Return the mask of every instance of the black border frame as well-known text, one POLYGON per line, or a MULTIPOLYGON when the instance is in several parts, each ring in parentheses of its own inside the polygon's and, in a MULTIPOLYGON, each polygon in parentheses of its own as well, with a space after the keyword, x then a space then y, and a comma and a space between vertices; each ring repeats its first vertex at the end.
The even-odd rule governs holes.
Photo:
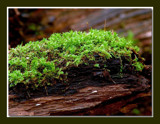
POLYGON ((1 100, 0 105, 0 117, 1 121, 3 121, 11 123, 15 122, 18 123, 24 123, 26 119, 34 123, 43 123, 47 121, 41 119, 45 119, 44 118, 48 120, 51 119, 55 119, 50 123, 58 122, 58 123, 62 122, 66 123, 67 121, 75 123, 84 121, 88 123, 98 122, 98 123, 102 122, 117 123, 156 123, 158 120, 160 123, 160 99, 159 95, 160 81, 158 77, 159 75, 159 68, 160 58, 159 53, 158 30, 160 26, 158 22, 160 22, 159 20, 160 14, 159 10, 160 8, 160 1, 156 0, 140 0, 142 1, 137 0, 131 1, 125 0, 117 1, 119 0, 111 1, 87 1, 83 0, 79 1, 54 1, 44 0, 46 1, 40 0, 34 0, 36 1, 30 0, 25 1, 19 0, 0 0, 0 10, 1 20, 0 18, 1 24, 0 22, 1 32, 0 34, 1 38, 0 46, 1 54, 1 62, 0 66, 1 70, 1 83, 0 96, 1 100), (153 49, 152 54, 154 55, 153 60, 153 77, 154 90, 153 95, 154 93, 154 111, 153 116, 155 116, 150 118, 146 117, 138 118, 139 117, 120 118, 118 117, 114 118, 106 117, 108 118, 101 117, 103 118, 88 118, 90 117, 85 118, 81 117, 81 118, 74 117, 66 118, 67 117, 59 118, 49 118, 45 117, 37 118, 15 118, 7 117, 7 89, 6 85, 7 81, 7 48, 6 44, 7 40, 7 7, 13 7, 11 6, 28 7, 41 7, 49 7, 47 6, 54 7, 68 7, 66 6, 75 7, 77 6, 82 7, 102 7, 123 7, 144 7, 153 7, 153 18, 154 16, 153 23, 153 49))

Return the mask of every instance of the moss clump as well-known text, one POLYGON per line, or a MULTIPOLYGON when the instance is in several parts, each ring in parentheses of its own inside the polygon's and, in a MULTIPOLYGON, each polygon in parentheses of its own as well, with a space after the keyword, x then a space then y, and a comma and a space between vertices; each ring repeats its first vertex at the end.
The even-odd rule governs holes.
MULTIPOLYGON (((9 86, 12 87, 16 86, 18 83, 22 83, 27 86, 31 84, 33 88, 37 88, 43 86, 51 85, 51 82, 54 82, 56 80, 67 82, 67 74, 66 70, 71 67, 79 66, 80 64, 84 64, 87 66, 91 60, 95 62, 93 67, 98 68, 100 67, 98 61, 96 61, 96 56, 100 56, 104 62, 113 57, 116 58, 126 57, 130 61, 137 71, 141 71, 143 68, 143 63, 139 62, 138 57, 134 56, 134 60, 132 56, 133 51, 137 53, 140 49, 136 46, 134 46, 132 41, 127 41, 124 37, 119 37, 117 33, 109 31, 99 30, 95 30, 91 29, 88 33, 86 32, 82 32, 72 31, 60 34, 61 33, 55 33, 51 35, 48 39, 44 39, 40 41, 30 42, 23 46, 21 45, 11 49, 9 55, 9 86)), ((121 72, 123 71, 123 67, 121 67, 121 72)), ((110 65, 105 65, 106 67, 110 65)))

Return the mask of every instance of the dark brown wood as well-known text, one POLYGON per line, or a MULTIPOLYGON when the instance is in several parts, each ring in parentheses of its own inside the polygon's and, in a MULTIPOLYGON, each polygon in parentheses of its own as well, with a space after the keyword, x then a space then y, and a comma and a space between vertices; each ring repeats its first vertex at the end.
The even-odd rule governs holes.
MULTIPOLYGON (((114 85, 110 85, 101 87, 94 87, 92 86, 81 89, 75 94, 67 96, 49 96, 45 97, 33 98, 26 101, 16 102, 12 99, 16 96, 9 96, 9 115, 12 116, 41 116, 62 115, 77 115, 81 113, 85 113, 90 110, 90 111, 96 109, 98 105, 105 103, 105 105, 109 105, 110 109, 114 109, 115 110, 110 113, 109 109, 106 113, 107 114, 114 114, 123 106, 127 104, 127 102, 124 102, 124 98, 127 100, 133 98, 130 96, 134 96, 138 93, 146 91, 150 86, 148 85, 143 86, 135 85, 132 86, 128 84, 112 84, 114 85), (111 104, 116 103, 118 102, 116 101, 120 101, 124 103, 117 107, 115 105, 111 106, 111 104), (119 98, 118 99, 118 100, 115 99, 119 98)), ((94 112, 95 115, 100 114, 94 112)), ((100 115, 101 115, 105 113, 101 113, 100 115)), ((128 102, 130 101, 132 100, 128 100, 128 102)), ((102 110, 105 108, 101 108, 102 110)))

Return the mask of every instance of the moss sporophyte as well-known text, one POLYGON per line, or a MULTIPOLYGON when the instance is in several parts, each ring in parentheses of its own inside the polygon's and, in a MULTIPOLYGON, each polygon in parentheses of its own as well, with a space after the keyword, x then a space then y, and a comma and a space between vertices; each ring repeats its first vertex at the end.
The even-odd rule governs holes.
MULTIPOLYGON (((88 66, 90 61, 94 62, 93 68, 102 68, 106 69, 110 65, 105 64, 101 67, 101 63, 96 59, 97 55, 103 62, 110 60, 109 59, 113 58, 123 60, 120 58, 124 57, 130 62, 131 66, 133 66, 137 72, 142 71, 144 66, 142 62, 138 58, 137 54, 134 54, 134 58, 132 55, 133 52, 138 53, 139 49, 136 45, 135 47, 132 40, 127 40, 123 37, 119 37, 117 33, 115 32, 100 30, 91 29, 89 32, 72 31, 64 33, 55 33, 51 35, 48 39, 44 39, 40 41, 26 43, 28 44, 23 45, 25 46, 19 45, 15 48, 11 48, 10 51, 8 61, 9 59, 9 87, 15 87, 18 83, 22 83, 27 86, 31 84, 34 89, 44 86, 52 85, 55 79, 62 82, 67 82, 67 76, 68 74, 67 69, 73 67, 77 67, 80 65, 84 64, 84 66, 88 66)), ((121 64, 120 72, 123 72, 123 64, 121 64)))

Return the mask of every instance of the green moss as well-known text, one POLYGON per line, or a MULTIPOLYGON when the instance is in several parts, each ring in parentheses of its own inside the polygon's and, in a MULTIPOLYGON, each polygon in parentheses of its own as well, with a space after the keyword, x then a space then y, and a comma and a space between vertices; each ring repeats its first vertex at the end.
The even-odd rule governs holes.
POLYGON ((135 59, 133 60, 133 64, 132 64, 136 69, 138 71, 142 71, 144 67, 144 65, 140 62, 139 62, 137 57, 135 55, 135 59))
POLYGON ((99 64, 94 64, 94 67, 100 68, 99 64))
POLYGON ((138 115, 142 113, 137 109, 136 108, 132 110, 132 113, 138 115))
MULTIPOLYGON (((133 50, 137 52, 140 51, 138 47, 133 45, 133 42, 122 37, 119 37, 117 33, 109 31, 99 30, 95 30, 91 29, 88 33, 86 32, 82 32, 72 31, 64 33, 55 33, 51 35, 48 39, 44 39, 40 41, 30 42, 23 46, 21 45, 11 49, 9 55, 9 86, 12 87, 19 83, 23 83, 27 85, 31 84, 36 87, 42 86, 50 84, 49 82, 55 80, 59 80, 63 82, 67 82, 67 72, 64 70, 73 66, 78 66, 81 64, 89 65, 88 61, 90 60, 95 61, 94 67, 99 69, 99 64, 100 63, 96 62, 95 55, 98 55, 102 57, 104 61, 113 57, 117 58, 121 58, 122 55, 128 57, 137 70, 137 71, 141 71, 143 68, 143 64, 136 59, 132 60, 131 55, 133 50)), ((105 65, 106 68, 109 65, 105 65)))

